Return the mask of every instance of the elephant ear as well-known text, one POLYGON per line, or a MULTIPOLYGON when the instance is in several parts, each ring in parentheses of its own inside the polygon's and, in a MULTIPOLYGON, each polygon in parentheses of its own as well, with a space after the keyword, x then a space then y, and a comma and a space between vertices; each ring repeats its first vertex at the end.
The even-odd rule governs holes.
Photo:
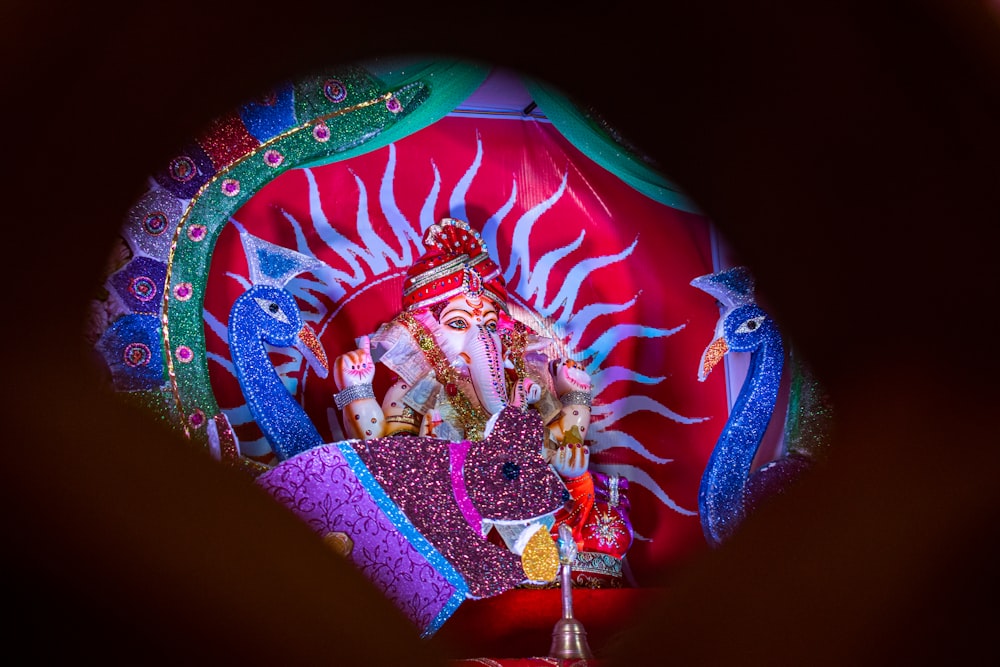
POLYGON ((492 430, 486 439, 472 443, 466 462, 464 477, 470 499, 484 519, 497 523, 530 521, 555 513, 566 501, 566 489, 560 478, 544 460, 541 454, 544 430, 541 418, 534 410, 523 412, 517 408, 505 408, 500 413, 492 430))

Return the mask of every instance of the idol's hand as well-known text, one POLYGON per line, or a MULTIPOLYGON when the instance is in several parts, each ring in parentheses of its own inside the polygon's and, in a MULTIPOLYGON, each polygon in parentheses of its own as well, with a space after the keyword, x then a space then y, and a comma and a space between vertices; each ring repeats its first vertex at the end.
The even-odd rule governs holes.
POLYGON ((557 395, 561 397, 570 392, 582 392, 588 394, 592 391, 591 379, 583 365, 571 359, 566 359, 555 363, 553 368, 554 384, 557 395))
POLYGON ((589 466, 590 450, 586 444, 573 442, 558 445, 554 448, 546 448, 546 459, 557 473, 564 478, 570 479, 578 477, 586 472, 589 466))
POLYGON ((369 337, 365 336, 361 339, 359 348, 355 350, 342 354, 335 359, 333 366, 335 384, 341 391, 347 387, 369 384, 373 382, 375 374, 375 366, 371 354, 369 337))

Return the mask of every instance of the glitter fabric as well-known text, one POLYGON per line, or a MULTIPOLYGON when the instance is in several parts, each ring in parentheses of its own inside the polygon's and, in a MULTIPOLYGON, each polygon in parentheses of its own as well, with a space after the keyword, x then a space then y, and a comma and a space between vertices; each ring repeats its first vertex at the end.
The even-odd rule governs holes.
POLYGON ((129 244, 135 252, 156 258, 165 258, 169 251, 173 236, 183 210, 181 203, 177 198, 162 190, 152 190, 144 195, 129 211, 127 222, 123 229, 123 233, 129 244))
POLYGON ((538 450, 542 425, 538 415, 508 408, 502 411, 489 437, 455 449, 456 453, 466 451, 463 469, 464 488, 454 486, 450 460, 453 449, 452 443, 434 438, 406 436, 365 441, 354 444, 359 456, 368 466, 375 478, 424 536, 430 540, 464 577, 471 597, 487 597, 499 594, 523 582, 526 578, 519 558, 508 550, 493 544, 483 537, 479 524, 470 525, 459 499, 466 492, 478 516, 498 522, 527 522, 552 514, 562 503, 564 488, 561 481, 541 457, 538 450), (519 475, 504 475, 504 466, 509 463, 517 464, 519 475))
POLYGON ((210 157, 201 146, 193 143, 187 146, 164 166, 152 174, 155 181, 167 191, 180 199, 191 199, 215 174, 216 170, 210 157))
POLYGON ((250 134, 237 113, 231 113, 212 120, 205 131, 197 139, 198 143, 209 157, 216 169, 221 169, 248 154, 260 146, 260 142, 250 134))
POLYGON ((256 483, 303 520, 322 538, 334 533, 342 533, 354 546, 345 556, 408 617, 426 637, 433 634, 451 615, 466 596, 467 590, 461 577, 452 566, 416 528, 376 481, 348 443, 317 447, 279 464, 256 479, 256 483))
POLYGON ((159 314, 162 301, 162 294, 166 278, 166 265, 162 262, 145 256, 136 256, 123 268, 111 276, 109 281, 118 296, 131 312, 141 314, 159 314))
POLYGON ((113 384, 116 390, 125 392, 154 389, 163 383, 163 365, 159 331, 159 318, 149 315, 128 314, 118 319, 102 334, 95 347, 103 356, 111 373, 113 384))
MULTIPOLYGON (((715 338, 706 350, 718 345, 717 340, 724 339, 727 350, 750 353, 750 365, 746 379, 709 459, 699 488, 699 513, 706 541, 712 546, 718 546, 731 536, 745 517, 745 489, 753 460, 774 410, 784 359, 782 339, 774 322, 753 302, 753 280, 745 268, 739 267, 718 273, 697 278, 690 284, 716 297, 723 307, 715 338)), ((699 371, 699 379, 704 379, 704 374, 699 371)))
POLYGON ((121 234, 135 254, 161 262, 166 268, 164 281, 157 275, 132 275, 120 292, 108 284, 108 292, 114 292, 113 304, 93 308, 109 315, 90 336, 108 364, 116 391, 153 392, 122 397, 140 404, 203 446, 209 446, 204 428, 192 431, 188 416, 199 410, 208 418, 220 414, 209 377, 203 306, 206 284, 216 240, 234 212, 273 179, 291 168, 325 159, 367 142, 420 106, 432 92, 428 84, 418 80, 390 90, 361 67, 346 66, 280 85, 207 124, 195 140, 184 144, 151 175, 150 188, 129 210, 121 234), (158 341, 135 338, 131 333, 143 329, 130 320, 111 329, 118 317, 157 313, 158 341), (175 351, 183 348, 193 351, 188 363, 176 363, 175 351))
POLYGON ((233 367, 251 413, 279 457, 284 459, 323 442, 321 437, 301 406, 289 393, 273 366, 264 343, 282 347, 299 346, 299 333, 303 328, 298 308, 293 297, 283 289, 267 285, 255 285, 235 299, 230 314, 228 330, 233 367))
POLYGON ((339 532, 341 542, 353 544, 346 556, 428 636, 450 616, 465 597, 479 598, 497 595, 528 580, 548 580, 557 567, 554 544, 545 529, 536 531, 523 558, 489 541, 481 534, 480 515, 499 522, 525 522, 550 516, 561 504, 565 487, 538 452, 541 424, 539 416, 508 407, 501 413, 489 437, 484 441, 455 443, 428 437, 404 436, 317 446, 281 462, 257 478, 257 483, 309 525, 322 538, 339 532), (516 465, 517 475, 510 474, 511 464, 516 465))
POLYGON ((473 527, 482 527, 483 523, 482 517, 476 509, 466 489, 464 477, 464 469, 471 442, 464 439, 463 441, 449 443, 449 469, 453 494, 460 510, 467 523, 473 527))
POLYGON ((544 429, 540 416, 534 411, 522 411, 516 408, 504 408, 486 440, 473 443, 469 456, 470 463, 465 466, 465 482, 472 500, 484 518, 495 522, 506 521, 527 521, 556 511, 564 502, 566 491, 565 485, 541 456, 540 445, 544 437, 544 429), (508 463, 516 464, 517 475, 510 475, 508 463))
POLYGON ((294 111, 294 92, 291 84, 284 84, 252 101, 245 104, 239 110, 240 117, 250 134, 262 143, 268 141, 296 123, 296 119, 294 111))

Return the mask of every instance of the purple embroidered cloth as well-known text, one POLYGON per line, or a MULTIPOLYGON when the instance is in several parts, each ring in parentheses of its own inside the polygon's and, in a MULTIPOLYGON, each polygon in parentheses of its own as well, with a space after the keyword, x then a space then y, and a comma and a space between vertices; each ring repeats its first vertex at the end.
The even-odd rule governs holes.
POLYGON ((510 589, 526 580, 519 556, 485 539, 480 526, 469 523, 479 517, 498 522, 525 522, 549 516, 564 504, 567 494, 564 484, 541 456, 543 428, 539 415, 506 407, 486 440, 456 443, 429 437, 403 436, 320 445, 287 460, 257 478, 257 483, 311 526, 319 534, 334 543, 427 635, 435 632, 465 597, 491 597, 510 589))

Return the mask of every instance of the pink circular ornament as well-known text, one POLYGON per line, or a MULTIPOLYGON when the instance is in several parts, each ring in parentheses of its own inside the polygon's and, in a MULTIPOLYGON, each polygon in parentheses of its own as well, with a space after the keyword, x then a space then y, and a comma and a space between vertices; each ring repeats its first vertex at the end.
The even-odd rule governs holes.
POLYGON ((330 139, 331 135, 329 128, 325 123, 320 122, 313 127, 312 133, 313 137, 317 142, 324 143, 330 139))
POLYGON ((199 409, 196 409, 189 415, 188 420, 189 423, 193 428, 198 429, 205 424, 205 416, 203 411, 199 409))
POLYGON ((191 224, 187 231, 187 235, 190 240, 197 242, 204 240, 207 235, 207 229, 205 225, 199 224, 191 224))
POLYGON ((176 300, 183 302, 189 300, 193 294, 193 285, 189 282, 183 282, 173 287, 173 294, 176 300))
POLYGON ((272 149, 268 149, 264 154, 263 158, 266 165, 273 168, 280 166, 284 162, 284 157, 279 151, 272 149))
POLYGON ((221 189, 224 195, 228 197, 236 197, 240 192, 240 184, 238 180, 229 178, 230 179, 224 179, 221 184, 221 189))

